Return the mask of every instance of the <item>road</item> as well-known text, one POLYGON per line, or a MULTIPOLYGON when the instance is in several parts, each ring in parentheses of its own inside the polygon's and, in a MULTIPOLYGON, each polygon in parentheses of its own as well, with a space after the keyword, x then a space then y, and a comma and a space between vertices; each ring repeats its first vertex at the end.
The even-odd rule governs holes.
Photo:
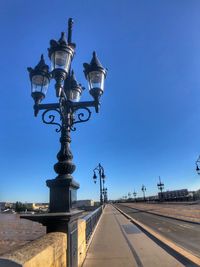
POLYGON ((116 204, 116 206, 133 218, 146 225, 162 235, 175 243, 181 247, 189 251, 193 254, 199 257, 200 257, 200 225, 191 223, 188 223, 177 220, 147 213, 144 211, 140 211, 133 208, 128 207, 123 204, 116 204))

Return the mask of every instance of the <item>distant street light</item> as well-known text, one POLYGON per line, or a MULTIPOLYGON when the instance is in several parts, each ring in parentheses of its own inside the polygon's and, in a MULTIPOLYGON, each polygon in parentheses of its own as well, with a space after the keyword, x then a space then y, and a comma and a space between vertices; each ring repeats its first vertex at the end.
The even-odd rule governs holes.
POLYGON ((107 199, 107 188, 104 187, 105 183, 105 179, 102 179, 103 187, 102 189, 103 201, 105 204, 107 202, 106 197, 107 199))
POLYGON ((141 189, 143 192, 143 198, 145 202, 146 198, 145 200, 145 194, 146 188, 143 184, 141 189))
POLYGON ((164 183, 161 182, 161 179, 159 175, 159 183, 157 183, 157 186, 161 193, 161 200, 163 200, 163 195, 164 183))
POLYGON ((100 162, 94 170, 92 171, 94 172, 93 179, 95 184, 97 179, 96 171, 97 171, 99 175, 100 189, 100 204, 102 205, 104 201, 103 197, 103 193, 102 182, 104 185, 104 181, 106 177, 105 174, 104 169, 101 165, 100 162))
POLYGON ((134 189, 133 195, 136 203, 136 198, 137 194, 134 189))
POLYGON ((131 193, 129 191, 128 196, 129 200, 131 197, 131 193))
MULTIPOLYGON (((103 188, 103 195, 104 203, 107 203, 108 202, 107 189, 108 188, 103 188)), ((104 181, 104 180, 103 179, 103 181, 104 181)))
POLYGON ((199 169, 200 163, 200 156, 199 156, 196 162, 196 170, 198 174, 199 176, 200 174, 200 167, 199 169))

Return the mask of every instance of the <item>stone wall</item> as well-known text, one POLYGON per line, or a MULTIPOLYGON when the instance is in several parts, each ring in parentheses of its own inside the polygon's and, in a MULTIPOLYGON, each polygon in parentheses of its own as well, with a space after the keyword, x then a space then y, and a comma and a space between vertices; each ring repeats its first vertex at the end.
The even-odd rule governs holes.
POLYGON ((50 233, 21 247, 15 250, 5 254, 1 256, 0 261, 0 267, 66 267, 66 258, 67 242, 67 238, 66 234, 62 233, 54 232, 56 233, 50 233))
POLYGON ((78 222, 78 267, 81 267, 84 260, 86 256, 86 221, 83 219, 79 219, 78 222))

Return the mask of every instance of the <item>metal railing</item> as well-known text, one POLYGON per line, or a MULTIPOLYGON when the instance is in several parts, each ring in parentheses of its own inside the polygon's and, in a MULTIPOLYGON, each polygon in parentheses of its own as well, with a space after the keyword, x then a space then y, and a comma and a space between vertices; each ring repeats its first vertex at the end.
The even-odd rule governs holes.
POLYGON ((98 221, 102 213, 104 207, 102 206, 98 208, 86 216, 85 215, 84 220, 86 220, 86 242, 88 245, 88 242, 91 236, 98 221))

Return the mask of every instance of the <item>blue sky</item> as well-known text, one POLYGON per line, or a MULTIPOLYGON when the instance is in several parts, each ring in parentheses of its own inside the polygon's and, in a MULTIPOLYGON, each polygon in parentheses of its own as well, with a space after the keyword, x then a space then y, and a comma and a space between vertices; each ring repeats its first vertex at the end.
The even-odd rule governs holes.
MULTIPOLYGON (((50 38, 59 39, 61 31, 66 31, 68 17, 74 17, 73 41, 77 44, 76 55, 72 63, 77 79, 87 88, 87 83, 84 77, 82 63, 90 61, 93 49, 96 51, 101 62, 108 70, 100 114, 93 113, 89 122, 77 125, 77 131, 72 134, 71 148, 74 155, 74 163, 78 166, 73 176, 80 184, 78 199, 99 199, 99 187, 92 182, 92 170, 100 161, 104 167, 107 178, 106 182, 109 198, 116 199, 134 190, 142 197, 141 185, 145 184, 149 196, 157 193, 156 184, 160 175, 167 190, 186 188, 193 190, 200 189, 200 179, 195 170, 195 162, 200 152, 200 38, 200 0, 139 0, 109 0, 105 1, 87 0, 62 1, 32 0, 0 0, 0 30, 1 42, 0 46, 1 70, 1 110, 0 167, 0 201, 48 201, 49 193, 44 181, 56 177, 53 168, 59 148, 59 135, 55 131, 54 127, 43 124, 40 116, 33 118, 33 103, 30 93, 30 83, 26 68, 37 64, 41 54, 43 52, 46 60, 50 64, 47 53, 50 38)), ((44 103, 55 100, 53 80, 44 103)), ((85 89, 82 100, 91 100, 89 93, 85 89)))

